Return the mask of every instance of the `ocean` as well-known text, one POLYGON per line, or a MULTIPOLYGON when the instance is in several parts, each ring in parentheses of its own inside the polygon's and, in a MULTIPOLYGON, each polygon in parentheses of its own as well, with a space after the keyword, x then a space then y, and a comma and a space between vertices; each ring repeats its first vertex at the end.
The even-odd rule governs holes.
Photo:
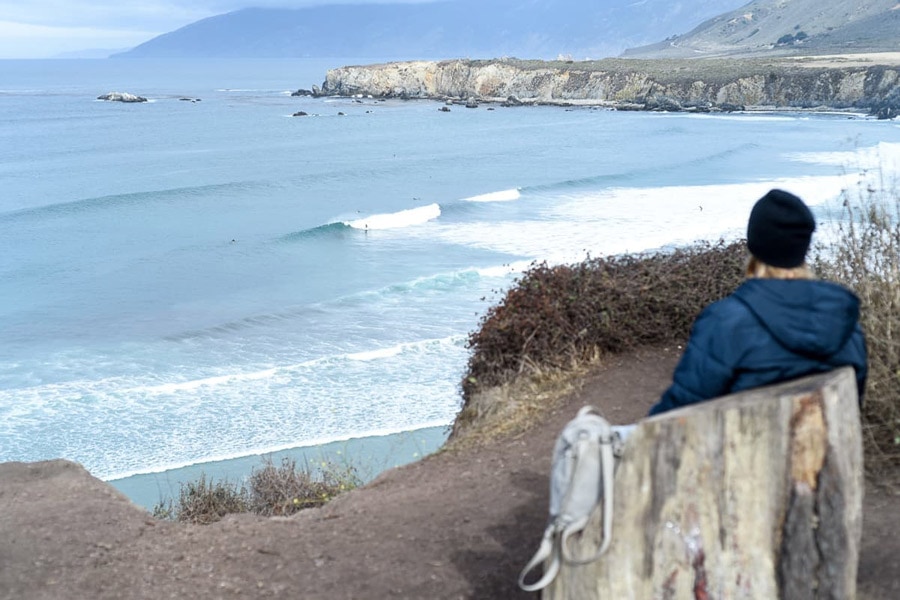
POLYGON ((0 62, 0 462, 69 458, 108 481, 298 448, 414 432, 431 432, 428 450, 436 447, 461 405, 459 386, 469 353, 465 342, 485 312, 533 261, 572 262, 591 256, 664 249, 702 239, 739 238, 753 202, 772 186, 804 196, 823 223, 841 217, 839 194, 866 177, 893 181, 900 152, 899 123, 846 114, 779 113, 709 114, 619 112, 588 108, 490 106, 441 112, 439 102, 290 96, 290 91, 321 83, 327 69, 348 62, 320 60, 33 60, 0 62), (148 97, 148 103, 124 104, 96 100, 112 90, 148 97))

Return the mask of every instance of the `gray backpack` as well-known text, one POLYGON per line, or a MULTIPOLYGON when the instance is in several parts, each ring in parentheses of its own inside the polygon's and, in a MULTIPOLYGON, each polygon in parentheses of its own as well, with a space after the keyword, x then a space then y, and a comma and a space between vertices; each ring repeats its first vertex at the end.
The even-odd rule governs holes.
POLYGON ((563 560, 570 564, 585 564, 595 560, 606 551, 611 540, 612 524, 614 457, 621 454, 623 438, 592 406, 584 406, 564 428, 557 439, 553 454, 550 481, 550 518, 538 550, 522 571, 517 582, 524 591, 536 591, 544 588, 555 578, 563 560), (568 547, 568 538, 584 529, 595 507, 603 503, 603 538, 599 549, 592 555, 585 557, 575 557, 568 547), (528 585, 525 580, 531 570, 548 559, 542 578, 528 585))

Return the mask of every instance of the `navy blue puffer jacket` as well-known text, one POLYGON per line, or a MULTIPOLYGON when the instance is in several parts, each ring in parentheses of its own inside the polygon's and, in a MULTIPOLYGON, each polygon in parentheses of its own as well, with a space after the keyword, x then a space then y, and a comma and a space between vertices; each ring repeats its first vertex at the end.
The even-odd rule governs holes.
POLYGON ((780 382, 849 365, 855 367, 860 403, 862 399, 867 372, 867 353, 864 337, 859 324, 859 300, 852 292, 837 284, 815 280, 785 280, 752 278, 747 280, 731 295, 707 307, 695 321, 688 344, 673 376, 673 383, 650 411, 651 415, 739 391, 780 382))

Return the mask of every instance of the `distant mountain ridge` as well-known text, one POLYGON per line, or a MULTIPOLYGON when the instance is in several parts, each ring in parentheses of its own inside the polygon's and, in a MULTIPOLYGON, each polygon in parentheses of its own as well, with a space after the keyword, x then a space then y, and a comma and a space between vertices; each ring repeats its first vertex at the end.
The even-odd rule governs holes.
POLYGON ((580 0, 442 0, 430 3, 404 4, 327 5, 295 9, 249 8, 205 19, 152 39, 115 57, 191 58, 196 57, 310 57, 407 59, 412 58, 489 58, 507 56, 550 59, 565 56, 580 59, 619 55, 625 49, 685 32, 722 11, 740 6, 747 0, 686 0, 674 3, 669 0, 605 0, 601 3, 580 0))
POLYGON ((622 56, 638 58, 748 57, 761 54, 790 56, 808 54, 900 51, 900 0, 755 0, 743 6, 710 19, 686 34, 673 37, 651 45, 629 49, 622 56))

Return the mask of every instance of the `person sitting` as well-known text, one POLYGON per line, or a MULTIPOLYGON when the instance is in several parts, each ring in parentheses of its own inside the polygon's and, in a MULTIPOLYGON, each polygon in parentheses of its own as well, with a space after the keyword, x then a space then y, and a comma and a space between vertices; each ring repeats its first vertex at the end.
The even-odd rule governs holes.
POLYGON ((650 411, 651 415, 748 389, 777 383, 849 365, 855 369, 860 404, 862 403, 867 371, 867 351, 864 335, 859 324, 859 299, 849 290, 838 284, 815 279, 806 263, 806 256, 816 224, 811 212, 799 196, 774 188, 755 203, 747 227, 747 244, 750 255, 747 267, 747 279, 729 296, 706 307, 695 321, 686 347, 674 372, 672 383, 650 411))

